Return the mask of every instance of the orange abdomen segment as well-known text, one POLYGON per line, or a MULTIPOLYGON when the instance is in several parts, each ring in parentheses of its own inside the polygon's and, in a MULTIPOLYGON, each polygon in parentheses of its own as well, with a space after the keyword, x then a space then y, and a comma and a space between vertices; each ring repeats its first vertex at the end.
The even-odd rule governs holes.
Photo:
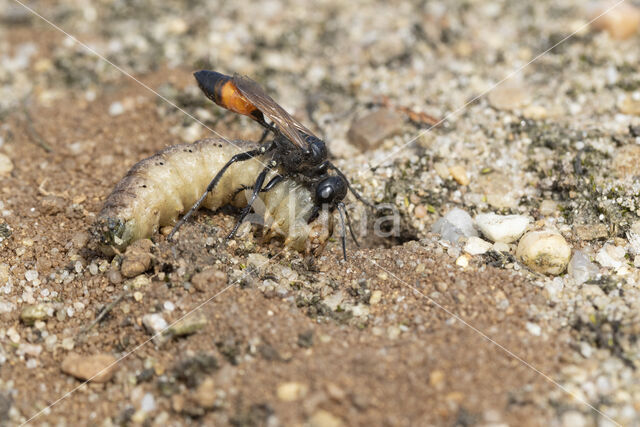
POLYGON ((217 104, 224 108, 237 113, 248 116, 259 122, 263 122, 264 118, 262 112, 245 97, 241 93, 233 82, 231 77, 214 71, 204 70, 193 73, 200 88, 206 96, 217 104))
POLYGON ((233 82, 230 80, 222 85, 220 93, 220 101, 221 106, 237 113, 249 116, 253 116, 258 109, 242 95, 233 82))

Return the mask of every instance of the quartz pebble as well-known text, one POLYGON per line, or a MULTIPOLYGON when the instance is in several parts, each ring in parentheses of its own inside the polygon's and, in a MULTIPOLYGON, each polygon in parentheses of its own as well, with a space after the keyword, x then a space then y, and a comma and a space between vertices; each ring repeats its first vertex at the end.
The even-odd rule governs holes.
POLYGON ((20 318, 24 324, 30 326, 34 325, 36 321, 40 321, 45 320, 49 317, 48 312, 48 307, 44 304, 27 305, 21 310, 20 318))
POLYGON ((349 142, 364 151, 372 150, 378 148, 385 139, 397 133, 401 130, 403 123, 403 117, 392 110, 382 108, 353 121, 347 135, 349 142))
POLYGON ((325 410, 318 410, 309 418, 308 423, 308 427, 340 427, 344 425, 343 421, 334 415, 329 412, 325 410))
POLYGON ((201 311, 197 311, 199 312, 189 314, 171 326, 168 331, 171 335, 176 336, 185 336, 190 335, 195 333, 207 325, 207 318, 201 311))
POLYGON ((478 237, 472 236, 468 240, 464 247, 465 252, 471 255, 479 255, 485 253, 492 248, 492 244, 478 237))
POLYGON ((142 322, 150 335, 155 335, 161 332, 167 328, 168 324, 161 314, 155 313, 147 314, 142 317, 142 322))
POLYGON ((81 380, 90 380, 91 382, 102 383, 109 381, 113 376, 117 367, 116 358, 108 354, 80 355, 75 353, 71 353, 65 357, 62 363, 61 368, 64 373, 71 375, 81 380))
POLYGON ((14 168, 13 163, 9 157, 4 154, 0 153, 0 176, 8 176, 14 168))
POLYGON ((214 380, 209 377, 204 380, 198 387, 194 393, 193 398, 198 405, 206 409, 210 409, 214 407, 217 398, 214 380))
POLYGON ((530 100, 530 95, 528 90, 521 84, 517 82, 504 82, 506 83, 496 86, 488 95, 488 100, 491 106, 499 110, 513 110, 521 108, 529 104, 530 100))
POLYGON ((123 276, 128 277, 134 277, 144 272, 150 268, 152 259, 151 253, 151 248, 154 246, 150 239, 142 239, 135 242, 128 247, 123 258, 120 270, 123 276))
POLYGON ((617 246, 610 244, 605 244, 603 248, 597 253, 596 257, 596 261, 602 266, 616 269, 622 267, 625 263, 625 256, 626 252, 623 247, 617 246))
POLYGON ((597 266, 589 260, 589 259, 582 251, 576 250, 574 253, 568 266, 568 272, 577 284, 581 284, 595 277, 599 271, 597 266))
POLYGON ((566 268, 571 256, 571 248, 564 238, 556 232, 550 231, 533 231, 528 233, 520 240, 516 252, 516 256, 526 265, 533 270, 540 273, 557 275, 562 273, 566 268))
POLYGON ((599 17, 591 24, 594 29, 606 31, 612 39, 621 40, 629 38, 635 34, 640 26, 640 9, 632 4, 624 2, 616 5, 613 1, 604 1, 592 12, 592 19, 599 17), (615 5, 612 9, 609 8, 615 5))
POLYGON ((478 234, 474 227, 472 219, 467 212, 458 208, 454 208, 433 224, 432 231, 441 235, 442 238, 456 244, 461 237, 467 237, 478 236, 478 234))
POLYGON ((308 390, 308 386, 305 384, 297 382, 287 382, 279 385, 277 389, 277 395, 280 400, 286 402, 290 402, 298 400, 302 398, 307 394, 308 390))
POLYGON ((470 180, 466 171, 465 167, 461 165, 454 165, 449 168, 449 172, 455 181, 459 184, 465 186, 469 184, 470 180))
POLYGON ((478 228, 484 236, 494 242, 498 242, 510 243, 517 240, 524 232, 531 221, 530 217, 519 215, 499 215, 492 213, 478 214, 475 219, 478 228))

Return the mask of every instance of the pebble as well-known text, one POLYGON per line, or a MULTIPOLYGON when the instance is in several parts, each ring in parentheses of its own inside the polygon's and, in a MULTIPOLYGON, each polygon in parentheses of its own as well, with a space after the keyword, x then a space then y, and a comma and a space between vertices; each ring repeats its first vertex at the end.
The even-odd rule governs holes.
POLYGON ((20 315, 20 318, 25 325, 30 326, 34 325, 36 321, 42 321, 48 319, 49 316, 48 311, 48 307, 44 304, 36 304, 34 305, 29 305, 23 308, 20 315))
POLYGON ((522 85, 516 82, 506 82, 499 85, 488 94, 488 100, 491 106, 499 110, 513 110, 521 108, 529 104, 530 100, 530 95, 528 90, 522 85))
POLYGON ((526 265, 531 269, 540 273, 557 275, 562 273, 566 268, 571 256, 571 248, 564 238, 556 232, 550 231, 533 231, 527 233, 519 242, 516 252, 516 256, 526 265))
POLYGON ((478 236, 478 234, 474 227, 473 221, 469 214, 463 210, 458 208, 454 208, 446 214, 446 215, 435 222, 432 227, 432 232, 440 234, 442 238, 456 244, 461 237, 467 237, 478 236))
POLYGON ((382 292, 379 290, 374 290, 371 294, 369 301, 370 306, 371 305, 375 305, 379 303, 381 301, 382 297, 382 292))
POLYGON ((470 256, 467 254, 463 254, 457 258, 455 263, 463 269, 468 267, 470 259, 470 256))
POLYGON ((63 372, 81 380, 89 380, 96 383, 103 383, 109 381, 113 376, 117 368, 116 358, 108 354, 80 355, 75 353, 71 353, 66 356, 61 365, 61 368, 63 372))
POLYGON ((539 210, 541 215, 545 216, 549 216, 553 215, 557 212, 558 208, 558 204, 555 201, 546 199, 541 202, 539 210))
POLYGON ((142 317, 142 322, 150 335, 155 335, 163 331, 167 328, 168 324, 161 314, 155 313, 147 314, 142 317))
POLYGON ((13 163, 9 157, 4 154, 0 153, 0 176, 7 176, 10 174, 14 167, 13 163))
POLYGON ((39 275, 38 271, 36 270, 27 270, 25 273, 25 279, 29 282, 33 282, 38 279, 39 275))
POLYGON ((153 246, 153 242, 148 239, 142 239, 135 242, 127 248, 122 261, 120 270, 122 275, 125 277, 134 277, 146 271, 150 268, 152 260, 151 249, 153 246))
POLYGON ((340 427, 344 425, 343 421, 339 418, 327 411, 322 409, 315 411, 308 421, 308 427, 340 427))
POLYGON ((193 395, 193 399, 198 405, 206 409, 210 409, 214 407, 217 397, 214 380, 210 377, 208 377, 199 385, 193 395))
POLYGON ((156 407, 154 396, 150 393, 146 393, 143 397, 140 403, 140 409, 143 411, 148 413, 153 411, 157 408, 156 407))
POLYGON ((620 246, 616 246, 611 244, 605 244, 597 254, 596 256, 596 260, 601 266, 616 269, 622 267, 626 262, 625 258, 626 252, 624 248, 620 246))
POLYGON ((631 115, 640 116, 640 99, 637 99, 630 95, 622 97, 618 104, 618 108, 621 113, 631 115))
POLYGON ((424 218, 427 214, 427 208, 423 205, 417 205, 414 210, 414 217, 418 219, 424 218))
POLYGON ((454 165, 449 168, 449 172, 455 181, 459 184, 465 186, 469 184, 470 180, 466 171, 465 167, 462 165, 454 165))
POLYGON ((574 225, 574 232, 577 238, 584 241, 590 241, 604 238, 608 237, 609 233, 608 227, 604 224, 593 224, 589 225, 574 225))
POLYGON ((595 277, 599 272, 598 267, 593 263, 589 259, 582 251, 576 250, 573 255, 568 265, 568 272, 577 284, 582 284, 595 277))
POLYGON ((298 400, 304 397, 308 392, 308 385, 298 382, 287 382, 279 385, 277 389, 277 397, 282 401, 286 402, 290 402, 298 400))
POLYGON ((364 151, 372 150, 378 148, 385 139, 396 134, 402 129, 403 123, 403 117, 399 114, 392 110, 382 108, 353 121, 347 135, 350 143, 364 151))
POLYGON ((199 312, 192 313, 186 316, 177 322, 169 328, 169 333, 174 336, 185 336, 190 335, 195 333, 206 326, 208 322, 207 317, 201 311, 197 311, 199 312))
POLYGON ((114 116, 120 115, 120 114, 124 113, 125 109, 122 103, 120 102, 113 102, 109 107, 109 115, 114 116))
POLYGON ((493 242, 499 242, 510 243, 516 241, 524 232, 531 221, 529 217, 521 215, 499 215, 494 213, 478 214, 475 219, 478 228, 484 236, 488 238, 493 242))
MULTIPOLYGON (((631 37, 637 32, 640 25, 640 9, 633 5, 625 2, 608 11, 607 13, 597 19, 591 24, 594 29, 606 31, 612 39, 619 40, 623 40, 631 37)), ((596 18, 615 4, 611 1, 602 1, 593 12, 591 20, 596 18)))
POLYGON ((42 199, 40 204, 42 209, 42 212, 47 215, 55 215, 64 211, 67 206, 67 203, 64 198, 57 196, 50 195, 46 196, 42 199))
POLYGON ((255 269, 259 271, 263 269, 269 261, 269 259, 265 256, 257 253, 253 253, 247 256, 247 264, 255 269))
POLYGON ((468 240, 464 247, 465 252, 471 255, 479 255, 485 253, 491 249, 493 245, 491 243, 484 240, 478 237, 472 236, 468 240))
POLYGON ((613 160, 611 163, 612 171, 617 177, 622 179, 629 178, 640 175, 640 172, 637 165, 640 164, 640 145, 626 145, 617 149, 614 155, 613 160))
POLYGON ((227 274, 224 272, 212 267, 207 268, 201 272, 197 273, 191 278, 191 282, 194 287, 198 290, 203 292, 210 289, 215 289, 218 287, 227 283, 227 274))

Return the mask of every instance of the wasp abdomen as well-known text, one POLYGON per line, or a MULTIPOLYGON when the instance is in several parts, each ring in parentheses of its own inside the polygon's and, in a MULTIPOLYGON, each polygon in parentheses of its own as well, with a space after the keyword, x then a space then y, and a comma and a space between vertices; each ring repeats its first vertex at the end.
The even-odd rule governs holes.
POLYGON ((224 108, 237 113, 248 116, 261 123, 265 120, 262 112, 241 93, 233 82, 232 77, 214 71, 202 70, 194 73, 194 76, 200 88, 206 96, 217 104, 224 108))

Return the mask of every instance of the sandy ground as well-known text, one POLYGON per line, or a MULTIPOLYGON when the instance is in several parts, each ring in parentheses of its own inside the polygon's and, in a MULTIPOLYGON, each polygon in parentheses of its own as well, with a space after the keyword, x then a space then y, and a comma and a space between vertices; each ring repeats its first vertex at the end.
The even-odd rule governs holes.
POLYGON ((473 101, 462 119, 453 117, 377 168, 370 167, 427 128, 399 110, 398 130, 368 151, 348 142, 347 131, 353 120, 379 107, 381 99, 437 117, 445 116, 588 21, 589 13, 578 4, 525 6, 508 2, 401 3, 396 7, 325 2, 314 8, 300 4, 224 5, 99 2, 34 2, 32 7, 136 77, 138 83, 76 44, 59 31, 7 0, 1 3, 1 49, 0 151, 13 166, 0 177, 0 224, 5 237, 0 243, 0 424, 15 425, 227 425, 609 425, 610 418, 633 426, 638 407, 634 308, 638 275, 629 228, 637 217, 627 201, 637 200, 633 179, 595 183, 608 169, 620 146, 637 146, 631 126, 639 123, 619 99, 638 93, 637 38, 619 43, 588 27, 532 67, 528 82, 496 99, 473 101), (265 84, 279 101, 326 138, 339 163, 368 198, 397 206, 401 216, 401 234, 390 238, 365 237, 362 249, 349 242, 347 262, 342 261, 339 239, 332 239, 321 257, 308 257, 261 241, 259 227, 247 228, 225 246, 221 241, 234 224, 234 213, 203 211, 183 227, 175 244, 156 234, 150 269, 130 280, 119 273, 121 258, 100 255, 88 231, 109 192, 133 164, 165 147, 211 135, 207 130, 145 88, 153 89, 224 136, 256 140, 260 134, 259 126, 213 105, 200 95, 190 73, 201 67, 248 73, 265 84), (531 272, 515 258, 515 243, 502 255, 469 256, 469 266, 459 266, 461 249, 430 232, 431 225, 454 206, 475 213, 485 210, 533 216, 536 227, 554 225, 576 249, 594 257, 606 242, 627 248, 625 271, 601 263, 598 281, 584 286, 568 274, 557 277, 531 272), (83 356, 105 354, 120 359, 109 382, 85 384, 61 370, 62 363, 72 351, 83 356), (195 310, 187 319, 199 319, 196 333, 154 341, 142 318, 156 312, 170 323, 195 310), (566 172, 580 152, 594 184, 579 187, 566 172), (436 163, 464 165, 472 182, 438 178, 436 163), (593 226, 598 221, 606 224, 604 235, 591 239, 578 236, 575 225, 593 226), (24 309, 41 303, 47 313, 31 325, 20 317, 24 309), (596 84, 613 64, 620 83, 596 84), (547 219, 540 209, 543 199, 561 206, 547 219), (488 165, 499 174, 497 187, 485 177, 488 165), (619 204, 594 207, 604 193, 619 204), (114 300, 106 317, 91 323, 114 300), (609 415, 597 414, 585 401, 609 415))

